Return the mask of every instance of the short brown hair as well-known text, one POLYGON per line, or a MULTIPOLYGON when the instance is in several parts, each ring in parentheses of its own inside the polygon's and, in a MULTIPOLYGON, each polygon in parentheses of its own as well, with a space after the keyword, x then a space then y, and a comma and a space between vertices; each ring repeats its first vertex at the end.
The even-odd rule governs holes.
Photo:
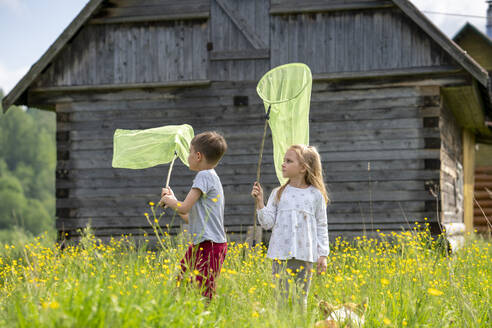
POLYGON ((199 152, 203 154, 207 162, 211 164, 217 164, 225 153, 227 149, 227 143, 222 135, 214 131, 207 131, 197 135, 192 139, 191 144, 196 152, 199 152))

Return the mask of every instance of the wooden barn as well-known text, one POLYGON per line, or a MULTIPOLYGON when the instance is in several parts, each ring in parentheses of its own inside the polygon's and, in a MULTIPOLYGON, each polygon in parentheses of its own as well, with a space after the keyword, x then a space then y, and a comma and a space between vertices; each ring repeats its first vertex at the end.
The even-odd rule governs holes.
MULTIPOLYGON (((328 209, 330 235, 346 237, 412 228, 414 223, 428 221, 435 232, 443 224, 463 224, 465 216, 473 214, 473 171, 472 154, 476 139, 492 139, 492 133, 485 124, 485 117, 491 113, 491 83, 489 73, 437 28, 407 0, 179 0, 90 0, 87 5, 39 60, 3 100, 4 110, 14 104, 55 111, 57 119, 56 227, 64 235, 77 240, 78 230, 90 223, 99 237, 132 233, 137 239, 152 231, 143 214, 150 211, 147 202, 157 200, 168 169, 165 165, 143 170, 112 169, 112 135, 116 128, 141 129, 173 124, 191 123, 196 133, 211 129, 223 132, 230 147, 217 169, 224 186, 226 201, 226 229, 232 239, 238 239, 252 224, 253 202, 249 194, 254 180, 264 120, 264 108, 255 90, 258 79, 272 67, 291 62, 305 62, 314 74, 310 120, 310 140, 320 151, 332 201, 328 209)), ((179 162, 174 169, 170 185, 183 198, 195 175, 179 162)), ((261 180, 268 192, 278 183, 274 174, 271 142, 267 142, 261 180)), ((170 215, 165 215, 163 224, 170 222, 170 215)))
MULTIPOLYGON (((492 141, 488 138, 483 139, 479 137, 476 139, 475 162, 474 206, 473 225, 473 229, 479 232, 490 236, 492 232, 492 141)), ((483 33, 470 23, 465 24, 461 30, 456 34, 453 40, 485 69, 492 74, 492 2, 489 2, 488 19, 488 35, 483 33)), ((492 126, 492 116, 486 117, 486 123, 489 127, 492 126)))

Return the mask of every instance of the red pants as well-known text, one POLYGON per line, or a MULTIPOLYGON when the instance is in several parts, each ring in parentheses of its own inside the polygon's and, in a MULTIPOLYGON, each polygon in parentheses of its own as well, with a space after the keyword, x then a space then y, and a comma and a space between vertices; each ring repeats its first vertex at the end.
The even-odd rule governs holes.
POLYGON ((215 291, 215 281, 218 277, 227 252, 227 243, 216 243, 207 240, 197 245, 190 245, 184 257, 181 261, 181 276, 188 270, 192 271, 196 270, 200 273, 197 274, 195 279, 204 290, 203 295, 211 299, 215 291))

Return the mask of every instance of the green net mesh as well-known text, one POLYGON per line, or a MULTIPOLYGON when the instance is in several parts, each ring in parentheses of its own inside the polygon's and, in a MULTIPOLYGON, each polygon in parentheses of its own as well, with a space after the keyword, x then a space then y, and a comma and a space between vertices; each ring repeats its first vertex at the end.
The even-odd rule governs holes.
POLYGON ((186 124, 182 125, 172 125, 142 130, 129 130, 117 129, 114 134, 113 157, 112 166, 116 168, 141 169, 171 162, 174 156, 175 151, 183 163, 189 167, 188 159, 190 143, 194 136, 194 129, 189 125, 186 124))
POLYGON ((300 63, 292 63, 276 67, 269 71, 262 77, 257 86, 257 92, 264 103, 266 112, 271 105, 269 124, 272 134, 274 153, 274 161, 277 178, 281 184, 285 183, 286 179, 282 177, 281 167, 284 155, 288 148, 294 144, 309 144, 309 113, 312 83, 312 77, 310 69, 307 65, 300 63))

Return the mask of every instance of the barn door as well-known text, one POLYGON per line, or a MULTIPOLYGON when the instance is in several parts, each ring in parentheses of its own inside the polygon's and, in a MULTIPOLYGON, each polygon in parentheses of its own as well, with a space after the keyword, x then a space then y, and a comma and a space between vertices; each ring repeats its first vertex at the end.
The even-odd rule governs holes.
POLYGON ((236 79, 251 78, 250 73, 254 75, 255 69, 264 73, 265 65, 269 65, 270 51, 270 26, 269 5, 270 1, 260 0, 211 0, 211 25, 208 45, 209 57, 210 62, 216 66, 212 66, 212 72, 222 71, 221 79, 236 79), (240 62, 247 63, 247 65, 241 65, 240 62))

